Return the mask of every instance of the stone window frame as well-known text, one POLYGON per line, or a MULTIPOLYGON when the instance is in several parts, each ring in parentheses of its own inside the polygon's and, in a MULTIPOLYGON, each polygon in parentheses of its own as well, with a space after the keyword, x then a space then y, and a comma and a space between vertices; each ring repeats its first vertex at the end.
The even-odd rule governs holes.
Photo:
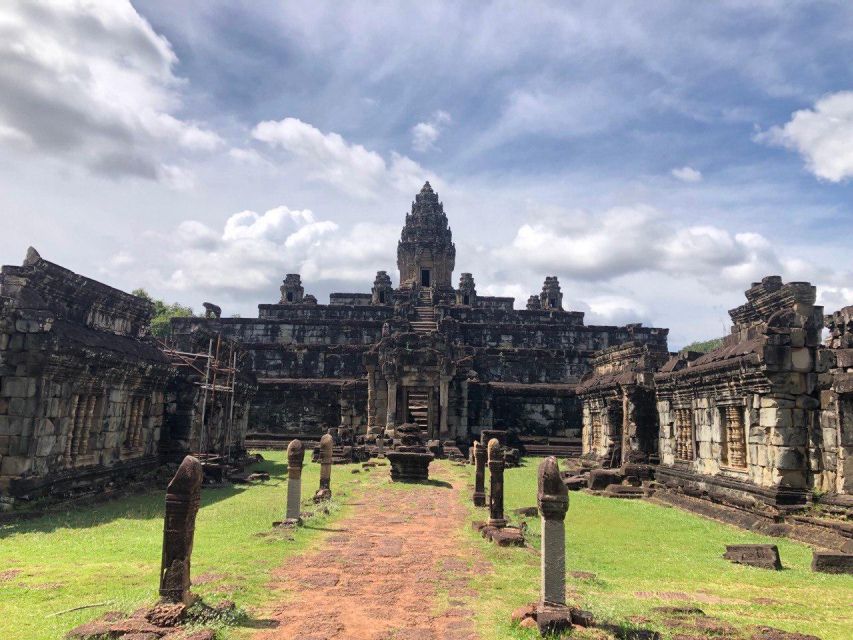
POLYGON ((603 445, 604 427, 602 421, 602 410, 590 410, 590 451, 597 454, 597 452, 603 445))
POLYGON ((126 404, 125 435, 123 446, 125 451, 138 451, 144 448, 145 444, 145 436, 146 427, 145 423, 150 406, 150 398, 142 395, 135 395, 130 396, 126 404))
POLYGON ((66 439, 63 457, 66 467, 75 467, 95 462, 96 454, 91 445, 92 441, 103 429, 104 392, 97 390, 86 390, 72 394, 69 414, 70 424, 66 439), (94 428, 101 422, 101 431, 94 428))
POLYGON ((673 419, 674 459, 678 462, 688 463, 695 461, 697 457, 696 434, 696 429, 694 415, 694 410, 692 406, 682 406, 680 407, 673 407, 673 419), (686 414, 688 426, 689 457, 684 457, 679 454, 685 449, 681 446, 683 438, 678 437, 680 432, 684 435, 684 421, 679 419, 679 412, 683 418, 686 414))
POLYGON ((748 410, 745 399, 740 398, 731 402, 717 403, 715 414, 719 428, 720 444, 720 454, 719 465, 721 470, 738 473, 748 473, 749 465, 748 429, 749 419, 747 414, 748 410), (743 443, 740 451, 732 451, 733 434, 741 436, 736 439, 743 443), (737 429, 731 426, 732 417, 740 417, 740 427, 739 434, 737 429), (733 456, 732 453, 739 454, 733 456))

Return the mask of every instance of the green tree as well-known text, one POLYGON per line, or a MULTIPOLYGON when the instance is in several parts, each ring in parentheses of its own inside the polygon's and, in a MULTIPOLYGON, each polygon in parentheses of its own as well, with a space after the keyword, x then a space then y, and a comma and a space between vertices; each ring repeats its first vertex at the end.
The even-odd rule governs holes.
POLYGON ((154 336, 161 337, 166 337, 170 335, 170 320, 174 317, 191 317, 194 315, 191 308, 183 306, 176 302, 168 304, 162 300, 152 298, 148 292, 141 288, 132 291, 132 294, 152 302, 154 306, 154 314, 151 321, 151 332, 154 336))
POLYGON ((696 341, 684 347, 685 350, 703 353, 707 353, 716 349, 722 346, 724 338, 720 337, 703 341, 696 341))

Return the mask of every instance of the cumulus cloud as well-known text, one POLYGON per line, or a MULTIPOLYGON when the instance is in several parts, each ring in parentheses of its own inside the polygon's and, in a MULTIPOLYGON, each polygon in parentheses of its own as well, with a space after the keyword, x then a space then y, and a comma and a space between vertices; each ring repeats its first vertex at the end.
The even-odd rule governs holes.
POLYGON ((807 169, 818 178, 832 182, 838 182, 853 177, 853 91, 843 91, 827 95, 816 102, 813 108, 796 111, 792 116, 791 120, 781 127, 777 126, 754 136, 757 141, 780 146, 797 151, 805 160, 807 169))
POLYGON ((525 223, 519 227, 510 245, 497 249, 496 254, 504 261, 544 273, 556 273, 568 278, 583 281, 604 281, 636 273, 655 272, 700 278, 709 287, 739 286, 771 273, 787 273, 790 267, 804 267, 786 263, 777 256, 770 242, 760 234, 748 232, 734 233, 722 228, 706 225, 679 226, 661 212, 648 206, 638 205, 633 207, 617 207, 596 215, 583 211, 567 212, 559 216, 551 215, 540 221, 525 223))
POLYGON ((390 267, 398 228, 361 222, 343 231, 333 220, 318 220, 311 210, 296 210, 280 205, 263 213, 247 210, 232 214, 218 230, 196 220, 184 220, 166 242, 169 249, 163 260, 164 277, 170 288, 179 291, 205 291, 234 294, 254 294, 256 300, 270 300, 277 290, 278 283, 286 272, 298 272, 313 286, 329 281, 359 283, 359 290, 368 290, 377 269, 390 267))
POLYGON ((678 180, 689 183, 696 183, 701 181, 703 177, 701 172, 689 166, 683 166, 685 167, 676 168, 671 171, 671 174, 678 180))
POLYGON ((419 164, 407 157, 392 152, 389 163, 378 153, 358 144, 351 143, 335 132, 324 133, 315 127, 296 118, 289 117, 279 121, 262 121, 252 129, 252 137, 272 147, 285 150, 303 163, 309 178, 325 182, 356 196, 366 198, 374 197, 383 189, 389 187, 406 192, 417 190, 423 182, 426 172, 419 164))
POLYGON ((180 119, 173 114, 179 109, 181 80, 172 73, 177 59, 168 41, 152 29, 127 0, 99 0, 55 3, 44 0, 8 0, 0 8, 0 146, 15 146, 62 158, 85 166, 97 173, 116 177, 130 175, 187 187, 186 175, 176 182, 176 173, 159 160, 165 154, 209 152, 221 146, 221 137, 196 122, 180 119))
POLYGON ((412 146, 416 151, 423 152, 434 150, 436 149, 436 143, 444 127, 451 122, 451 116, 445 111, 439 110, 434 112, 430 119, 424 122, 417 123, 412 129, 412 146))

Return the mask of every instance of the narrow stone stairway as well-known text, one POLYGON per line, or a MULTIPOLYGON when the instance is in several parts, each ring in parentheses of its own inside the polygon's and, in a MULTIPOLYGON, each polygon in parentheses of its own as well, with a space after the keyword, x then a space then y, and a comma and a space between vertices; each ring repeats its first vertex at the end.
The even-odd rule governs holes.
POLYGON ((431 289, 422 289, 419 294, 418 304, 415 308, 416 312, 416 319, 411 323, 413 328, 416 333, 428 333, 436 330, 437 328, 434 309, 432 305, 432 294, 431 289))
POLYGON ((428 412, 429 414, 428 404, 429 400, 428 393, 422 392, 409 391, 408 396, 408 412, 411 420, 418 424, 422 432, 428 432, 428 412))

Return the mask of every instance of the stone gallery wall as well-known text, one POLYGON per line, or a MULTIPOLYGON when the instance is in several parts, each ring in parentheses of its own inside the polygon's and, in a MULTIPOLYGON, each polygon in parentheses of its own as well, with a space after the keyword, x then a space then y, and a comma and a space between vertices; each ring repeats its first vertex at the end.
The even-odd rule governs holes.
POLYGON ((660 448, 662 468, 658 475, 666 484, 745 506, 762 502, 776 505, 804 503, 811 488, 811 474, 808 459, 809 428, 818 417, 818 375, 827 371, 828 361, 819 347, 823 321, 822 308, 815 305, 815 288, 807 283, 783 283, 778 276, 770 276, 746 291, 747 303, 729 312, 735 325, 721 348, 696 358, 684 353, 673 358, 655 378, 660 422, 660 448))
POLYGON ((163 417, 165 384, 172 372, 167 360, 146 334, 153 308, 149 302, 79 275, 44 260, 31 248, 22 267, 4 266, 0 278, 0 363, 0 492, 18 496, 69 492, 153 468, 157 463, 163 417))

